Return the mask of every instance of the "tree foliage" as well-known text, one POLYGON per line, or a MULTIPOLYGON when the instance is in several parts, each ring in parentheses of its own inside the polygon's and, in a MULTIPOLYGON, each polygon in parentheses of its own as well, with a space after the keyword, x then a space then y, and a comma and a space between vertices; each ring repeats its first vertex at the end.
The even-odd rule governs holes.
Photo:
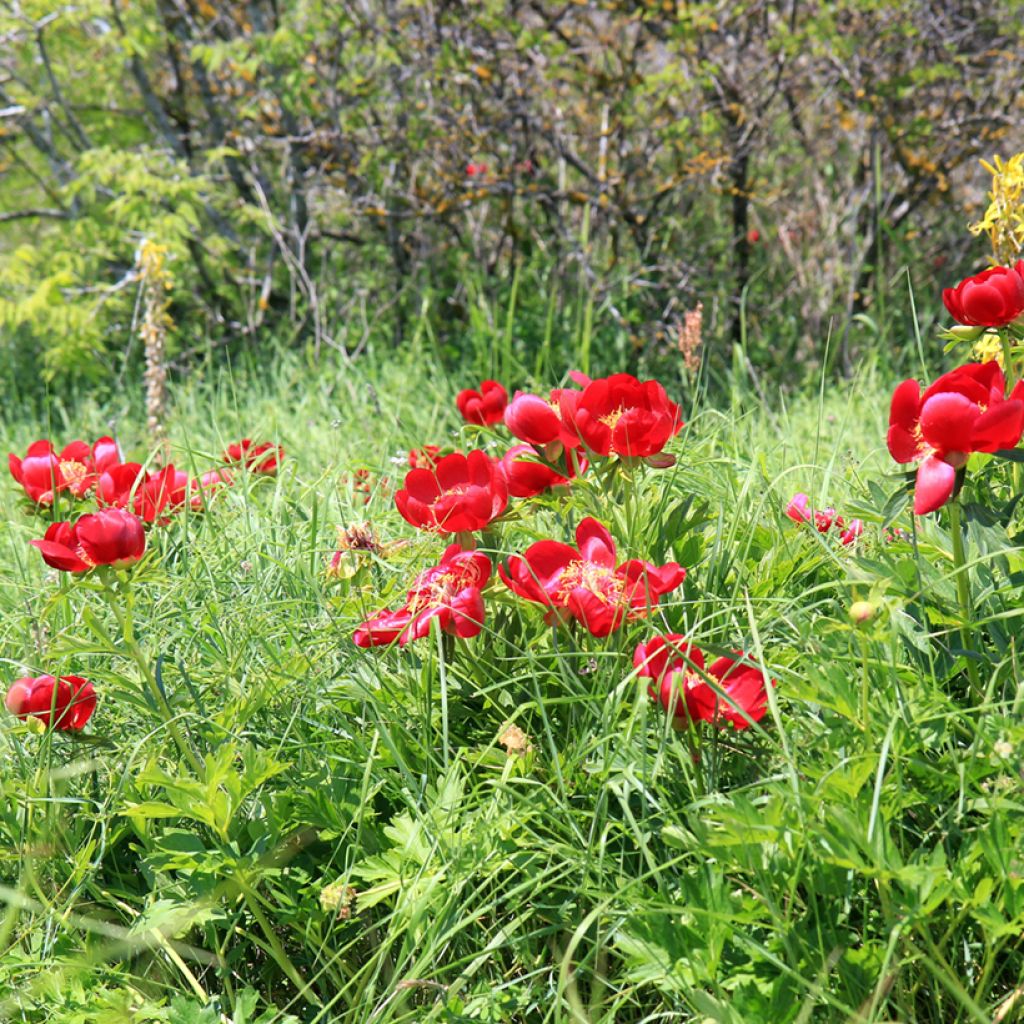
POLYGON ((402 340, 409 313, 429 304, 439 336, 455 339, 481 294, 501 302, 518 266, 533 284, 522 300, 550 306, 572 330, 595 309, 620 346, 650 357, 669 350, 685 311, 703 301, 709 338, 742 340, 750 323, 771 334, 772 359, 811 357, 835 317, 842 329, 839 356, 849 366, 854 346, 849 325, 862 313, 884 334, 889 281, 906 265, 929 288, 964 264, 962 209, 980 199, 976 158, 1019 150, 1021 4, 761 0, 672 3, 417 2, 88 0, 64 8, 33 0, 6 7, 0 25, 0 344, 18 356, 42 354, 45 373, 116 371, 124 360, 138 289, 131 270, 142 238, 168 246, 174 266, 177 359, 213 344, 255 344, 265 327, 315 346, 359 350, 376 335, 402 340))

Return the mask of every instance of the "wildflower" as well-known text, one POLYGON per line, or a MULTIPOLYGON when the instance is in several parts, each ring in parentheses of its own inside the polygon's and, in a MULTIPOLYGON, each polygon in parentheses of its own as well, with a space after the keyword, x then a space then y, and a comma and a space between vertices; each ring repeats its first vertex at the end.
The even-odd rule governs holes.
POLYGON ((700 369, 701 361, 703 305, 699 302, 694 309, 685 312, 683 322, 678 328, 677 347, 683 358, 684 366, 688 372, 695 373, 700 369))
POLYGON ((571 479, 588 468, 587 459, 571 451, 563 453, 558 461, 558 468, 541 458, 532 446, 524 444, 512 447, 500 461, 507 481, 510 496, 520 498, 533 497, 550 488, 569 485, 571 479))
POLYGON ((504 415, 505 425, 516 438, 539 448, 546 448, 556 445, 566 448, 578 447, 581 441, 572 426, 575 402, 581 392, 575 389, 552 389, 548 399, 529 393, 517 392, 506 408, 504 415))
POLYGON ((239 442, 229 445, 221 457, 222 462, 231 464, 242 463, 250 472, 271 475, 276 474, 280 462, 284 455, 283 447, 267 442, 256 444, 249 438, 244 438, 239 442))
POLYGON ((1024 382, 1019 382, 1005 399, 1005 378, 997 363, 992 361, 984 364, 968 364, 942 376, 922 394, 917 380, 906 380, 896 388, 892 398, 887 442, 891 456, 899 463, 919 462, 915 487, 914 513, 921 515, 937 510, 952 497, 957 471, 964 466, 970 452, 992 452, 1017 446, 1024 431, 1024 382))
POLYGON ((420 529, 431 529, 446 533, 470 532, 484 528, 505 510, 508 500, 508 486, 499 463, 482 451, 476 450, 466 455, 457 452, 441 458, 432 469, 413 469, 406 475, 403 488, 396 493, 395 500, 399 513, 411 524, 420 529))
POLYGON ((704 654, 678 634, 667 634, 654 637, 635 648, 634 665, 641 676, 652 680, 647 692, 672 715, 676 726, 683 727, 690 722, 707 721, 719 726, 726 722, 741 731, 766 715, 768 678, 759 668, 745 663, 746 655, 737 651, 734 657, 721 657, 706 668, 704 654), (715 686, 711 685, 705 677, 713 678, 715 686))
POLYGON ((146 539, 142 521, 132 513, 120 508, 108 508, 93 514, 82 515, 74 524, 66 522, 52 523, 42 539, 29 542, 39 549, 46 564, 58 570, 75 573, 84 573, 98 566, 127 567, 140 559, 145 551, 146 539))
POLYGON ((85 442, 76 439, 58 454, 49 440, 38 440, 31 445, 23 459, 10 452, 8 458, 11 475, 23 488, 27 496, 37 504, 52 504, 56 495, 66 491, 78 498, 83 498, 95 484, 99 474, 120 461, 120 452, 113 438, 103 437, 90 446, 85 442))
POLYGON ((1012 322, 1024 312, 1024 260, 1020 260, 1014 267, 997 266, 964 280, 954 289, 945 289, 942 294, 943 301, 950 315, 960 324, 979 327, 1002 327, 1012 322))
POLYGON ((356 630, 353 639, 357 646, 364 648, 389 644, 397 640, 400 646, 428 635, 431 621, 436 618, 443 631, 467 639, 480 633, 485 617, 484 603, 481 591, 491 576, 491 564, 486 555, 476 551, 465 552, 455 543, 447 548, 439 564, 419 574, 408 592, 405 604, 396 611, 385 609, 363 622, 356 630))
POLYGON ((641 618, 657 603, 660 597, 679 587, 687 572, 675 562, 660 566, 633 558, 616 567, 616 546, 607 528, 589 516, 581 522, 576 532, 577 547, 551 540, 540 541, 530 546, 522 556, 512 556, 507 569, 499 568, 500 577, 515 594, 549 608, 546 620, 553 623, 571 616, 595 636, 607 636, 629 619, 641 618))
POLYGON ((854 518, 840 535, 840 543, 845 546, 850 546, 854 544, 859 537, 863 534, 864 526, 863 521, 854 518))
POLYGON ((679 407, 669 399, 661 384, 653 380, 642 382, 628 374, 622 373, 591 381, 571 403, 562 409, 562 419, 569 423, 586 447, 601 456, 616 455, 631 458, 644 458, 660 453, 669 439, 678 434, 683 425, 679 407))
POLYGON ((829 507, 819 510, 812 510, 809 506, 809 498, 804 492, 797 492, 787 505, 785 512, 788 518, 798 524, 812 523, 819 533, 827 533, 834 524, 841 527, 843 523, 842 518, 837 516, 835 508, 829 507))
POLYGON ((432 469, 436 464, 439 459, 441 451, 440 447, 432 444, 425 444, 420 449, 409 450, 407 460, 410 468, 417 468, 432 469))
POLYGON ((479 390, 465 389, 459 392, 456 398, 456 405, 464 420, 468 423, 484 426, 501 422, 508 402, 507 392, 501 384, 492 380, 486 380, 481 383, 479 390))
POLYGON ((5 702, 8 711, 22 719, 32 716, 60 731, 78 731, 85 726, 96 707, 96 693, 91 683, 77 675, 62 676, 58 679, 50 674, 36 677, 26 677, 15 680, 8 689, 5 702))

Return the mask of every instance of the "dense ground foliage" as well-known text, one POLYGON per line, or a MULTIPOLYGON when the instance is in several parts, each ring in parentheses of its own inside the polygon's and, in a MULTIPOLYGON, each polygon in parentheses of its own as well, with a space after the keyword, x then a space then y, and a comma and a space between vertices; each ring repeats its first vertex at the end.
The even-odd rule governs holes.
POLYGON ((1024 1017, 1021 619, 1024 615, 1024 154, 992 159, 986 204, 973 159, 1018 130, 1019 4, 809 3, 319 3, 87 0, 72 6, 19 2, 0 13, 0 423, 10 460, 0 499, 0 1020, 66 1024, 251 1024, 793 1022, 1009 1024, 1024 1017), (967 248, 964 221, 991 247, 985 270, 959 281, 967 248))
MULTIPOLYGON (((502 423, 463 423, 456 394, 479 387, 418 348, 403 361, 315 370, 287 358, 180 389, 169 418, 170 455, 180 469, 163 477, 154 470, 134 494, 106 475, 92 482, 147 521, 146 555, 129 542, 92 560, 125 556, 126 568, 51 572, 29 543, 70 509, 68 491, 41 518, 13 480, 3 488, 0 651, 9 677, 77 676, 90 681, 97 699, 84 730, 7 717, 0 734, 4 897, 1 1015, 27 1021, 951 1021, 1013 1020, 1022 966, 1019 646, 1024 557, 1016 541, 1008 464, 973 455, 963 494, 971 620, 959 600, 955 543, 945 516, 911 516, 911 490, 885 450, 887 389, 869 370, 844 391, 791 405, 763 406, 745 378, 734 379, 726 409, 703 408, 686 385, 664 382, 683 401, 669 431, 655 396, 646 445, 676 456, 620 461, 598 418, 585 429, 590 464, 571 485, 545 496, 511 500, 512 513, 480 534, 475 557, 516 577, 516 556, 549 539, 572 544, 588 516, 608 527, 622 562, 686 568, 685 581, 607 631, 586 613, 548 617, 494 575, 481 585, 487 612, 458 638, 459 610, 398 643, 369 650, 352 643, 384 607, 422 613, 425 572, 454 538, 416 531, 403 489, 411 465, 478 448, 498 456, 517 442, 502 423), (735 714, 689 725, 664 713, 676 684, 649 667, 654 636, 679 633, 692 645, 673 677, 688 697, 718 678, 700 670, 741 650, 774 684, 735 714), (259 423, 258 438, 285 449, 225 451, 259 423)), ((53 439, 109 434, 108 407, 53 403, 53 439)), ((124 457, 142 452, 141 411, 116 424, 124 457)), ((6 423, 11 446, 20 455, 41 433, 41 423, 6 423)), ((469 419, 491 420, 487 393, 459 395, 469 419)), ((505 420, 526 434, 544 418, 523 416, 523 398, 505 420)), ((106 443, 61 457, 106 463, 106 443)), ((530 380, 521 367, 505 378, 509 393, 530 380)), ((908 454, 957 460, 935 446, 908 454)))

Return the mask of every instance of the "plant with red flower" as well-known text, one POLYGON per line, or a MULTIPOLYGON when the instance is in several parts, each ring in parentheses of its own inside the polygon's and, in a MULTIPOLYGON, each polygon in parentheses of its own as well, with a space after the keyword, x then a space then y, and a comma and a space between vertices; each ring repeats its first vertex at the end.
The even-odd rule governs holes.
POLYGON ((581 442, 572 425, 576 398, 582 393, 578 389, 552 389, 547 400, 533 393, 516 392, 512 400, 505 409, 504 418, 505 425, 516 438, 557 455, 559 446, 566 448, 577 448, 581 442))
MULTIPOLYGON (((859 519, 853 519, 846 528, 840 535, 840 543, 845 546, 850 546, 854 544, 859 537, 863 534, 864 526, 863 522, 859 519)), ((841 519, 837 525, 842 526, 841 519)))
POLYGON ((428 469, 432 469, 439 460, 441 450, 439 446, 429 444, 425 444, 421 448, 410 450, 407 457, 409 467, 414 469, 419 468, 428 469))
POLYGON ((451 533, 470 532, 484 528, 505 510, 508 500, 508 488, 500 463, 476 449, 468 454, 454 453, 441 458, 432 469, 413 469, 406 475, 403 488, 396 493, 395 500, 399 512, 407 522, 420 529, 451 533))
POLYGON ((187 503, 193 511, 201 511, 215 490, 233 483, 231 473, 225 469, 211 470, 197 479, 190 479, 187 473, 171 465, 149 473, 139 463, 124 463, 110 469, 100 476, 96 489, 97 502, 102 507, 129 508, 145 522, 165 525, 170 520, 162 513, 180 511, 187 503))
POLYGON ((768 677, 756 667, 745 663, 746 655, 737 651, 734 657, 721 657, 706 667, 703 653, 678 634, 657 635, 634 650, 634 664, 640 676, 651 679, 648 693, 673 715, 673 725, 684 728, 688 723, 704 720, 719 726, 726 722, 743 731, 766 715, 768 677))
POLYGON ((280 462, 284 456, 284 447, 267 442, 257 444, 247 437, 238 442, 229 445, 220 458, 223 462, 231 464, 243 464, 250 472, 271 475, 276 474, 280 462))
POLYGON ((465 172, 468 177, 475 177, 487 175, 489 169, 486 163, 470 162, 466 164, 465 172))
POLYGON ((15 680, 7 691, 5 702, 7 710, 22 720, 32 716, 60 731, 78 731, 85 726, 95 709, 97 700, 93 685, 83 678, 75 675, 62 676, 58 679, 51 675, 43 675, 38 677, 26 677, 15 680))
POLYGON ((959 323, 966 326, 999 328, 1006 326, 1024 313, 1024 259, 1013 267, 997 266, 962 281, 956 288, 944 289, 942 295, 943 301, 950 315, 959 323))
POLYGON ((72 493, 76 498, 82 498, 93 487, 101 473, 120 462, 120 454, 117 444, 112 438, 103 437, 90 446, 85 442, 76 439, 57 454, 50 440, 39 440, 30 445, 25 457, 21 458, 10 452, 8 458, 11 475, 23 488, 27 496, 36 504, 52 504, 56 495, 65 491, 72 493))
POLYGON ((463 552, 456 542, 447 548, 439 564, 419 574, 408 592, 404 606, 397 611, 383 610, 361 624, 353 634, 356 645, 364 648, 389 644, 397 640, 400 646, 428 635, 431 621, 437 619, 440 628, 446 632, 464 638, 475 636, 481 631, 485 616, 482 589, 490 578, 491 564, 487 556, 477 551, 463 552))
POLYGON ((813 523, 819 533, 826 533, 835 524, 842 525, 842 519, 836 515, 836 510, 830 507, 820 510, 812 510, 809 506, 809 498, 804 492, 797 492, 786 506, 786 516, 798 524, 813 523))
POLYGON ((192 510, 201 512, 214 493, 224 487, 229 487, 233 485, 234 481, 232 474, 226 469, 214 469, 202 474, 198 479, 192 479, 188 489, 193 492, 190 502, 192 510))
POLYGON ((58 570, 74 573, 83 573, 99 566, 126 567, 141 559, 146 547, 145 531, 141 520, 133 514, 121 508, 108 508, 92 514, 83 515, 73 524, 66 522, 53 523, 47 530, 43 539, 29 542, 39 549, 46 564, 58 570))
POLYGON ((627 458, 646 458, 659 454, 669 439, 679 433, 683 425, 680 407, 670 400, 661 384, 653 380, 642 382, 629 374, 621 373, 591 381, 573 401, 571 406, 562 407, 562 419, 569 423, 587 448, 602 456, 616 455, 627 458))
POLYGON ((919 462, 914 495, 914 513, 921 515, 937 510, 949 501, 954 491, 957 471, 964 466, 971 452, 992 452, 1016 447, 1024 430, 1024 381, 1017 383, 1007 400, 1005 396, 1005 378, 997 362, 991 361, 984 364, 967 364, 942 376, 922 393, 917 380, 906 380, 897 387, 892 397, 887 444, 893 459, 902 464, 919 462))
POLYGON ((149 473, 140 463, 124 463, 109 469, 99 479, 96 490, 97 503, 102 507, 129 508, 147 523, 156 522, 165 510, 173 510, 184 506, 189 485, 187 474, 177 470, 171 465, 149 473))
POLYGON ((510 496, 518 498, 531 498, 550 488, 570 485, 570 480, 588 469, 588 462, 583 456, 571 450, 564 451, 558 461, 559 469, 541 458, 532 446, 524 444, 514 446, 502 457, 501 464, 507 481, 510 496))
POLYGON ((491 380, 484 380, 478 389, 463 389, 456 397, 456 405, 463 419, 468 423, 483 426, 494 424, 502 421, 505 409, 508 403, 508 396, 504 387, 498 382, 491 380))
POLYGON ((581 522, 576 531, 577 547, 551 540, 540 541, 530 546, 522 556, 512 556, 507 569, 499 567, 500 577, 515 594, 550 608, 547 617, 549 623, 573 617, 595 636, 606 636, 620 627, 626 619, 641 618, 658 603, 660 597, 678 587, 684 580, 686 571, 675 562, 658 567, 644 560, 631 559, 617 566, 616 546, 607 528, 589 516, 581 522))

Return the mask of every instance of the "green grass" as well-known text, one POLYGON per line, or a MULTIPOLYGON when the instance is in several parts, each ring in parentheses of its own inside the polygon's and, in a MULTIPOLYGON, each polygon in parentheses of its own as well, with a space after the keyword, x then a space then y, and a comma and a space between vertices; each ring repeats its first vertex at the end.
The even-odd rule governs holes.
MULTIPOLYGON (((136 636, 201 770, 189 767, 141 685, 140 666, 122 642, 97 584, 54 578, 28 544, 43 528, 23 511, 11 482, 0 499, 0 653, 5 675, 79 672, 95 682, 101 703, 83 738, 39 734, 8 716, 0 726, 0 949, 0 1020, 75 1022, 406 1022, 913 1021, 940 1024, 1019 1020, 1024 889, 1019 649, 1024 561, 1000 524, 967 506, 983 693, 966 692, 946 520, 919 521, 913 543, 883 543, 883 519, 911 529, 884 444, 889 385, 869 370, 852 385, 767 408, 739 378, 725 402, 697 401, 672 449, 679 463, 607 495, 588 476, 567 499, 543 499, 502 530, 494 554, 504 557, 543 535, 566 540, 583 514, 605 521, 627 555, 682 562, 689 578, 652 616, 604 639, 543 626, 541 613, 492 582, 484 633, 457 645, 432 636, 403 650, 356 650, 351 632, 365 616, 402 598, 410 577, 440 556, 444 542, 411 530, 387 496, 402 479, 405 450, 426 442, 472 447, 484 435, 458 424, 452 396, 471 380, 414 351, 407 358, 312 369, 290 356, 267 371, 209 374, 178 385, 170 429, 176 462, 198 471, 242 434, 282 442, 288 455, 278 477, 245 479, 208 509, 153 533, 151 556, 131 574, 136 636), (636 642, 673 629, 712 653, 744 648, 764 663, 778 683, 760 729, 674 733, 631 667, 636 642), (781 511, 797 489, 868 523, 855 552, 789 522, 781 511), (407 540, 343 582, 324 576, 337 526, 370 520, 383 541, 407 540), (381 483, 366 507, 342 476, 366 468, 381 483), (509 758, 498 739, 514 723, 530 738, 526 755, 509 758), (847 610, 859 598, 876 604, 875 618, 858 629, 847 610)), ((141 455, 138 408, 52 405, 54 439, 103 433, 112 413, 128 450, 141 455)), ((17 420, 3 424, 10 448, 20 452, 45 426, 17 420)), ((983 499, 999 471, 988 466, 968 496, 983 499)))

